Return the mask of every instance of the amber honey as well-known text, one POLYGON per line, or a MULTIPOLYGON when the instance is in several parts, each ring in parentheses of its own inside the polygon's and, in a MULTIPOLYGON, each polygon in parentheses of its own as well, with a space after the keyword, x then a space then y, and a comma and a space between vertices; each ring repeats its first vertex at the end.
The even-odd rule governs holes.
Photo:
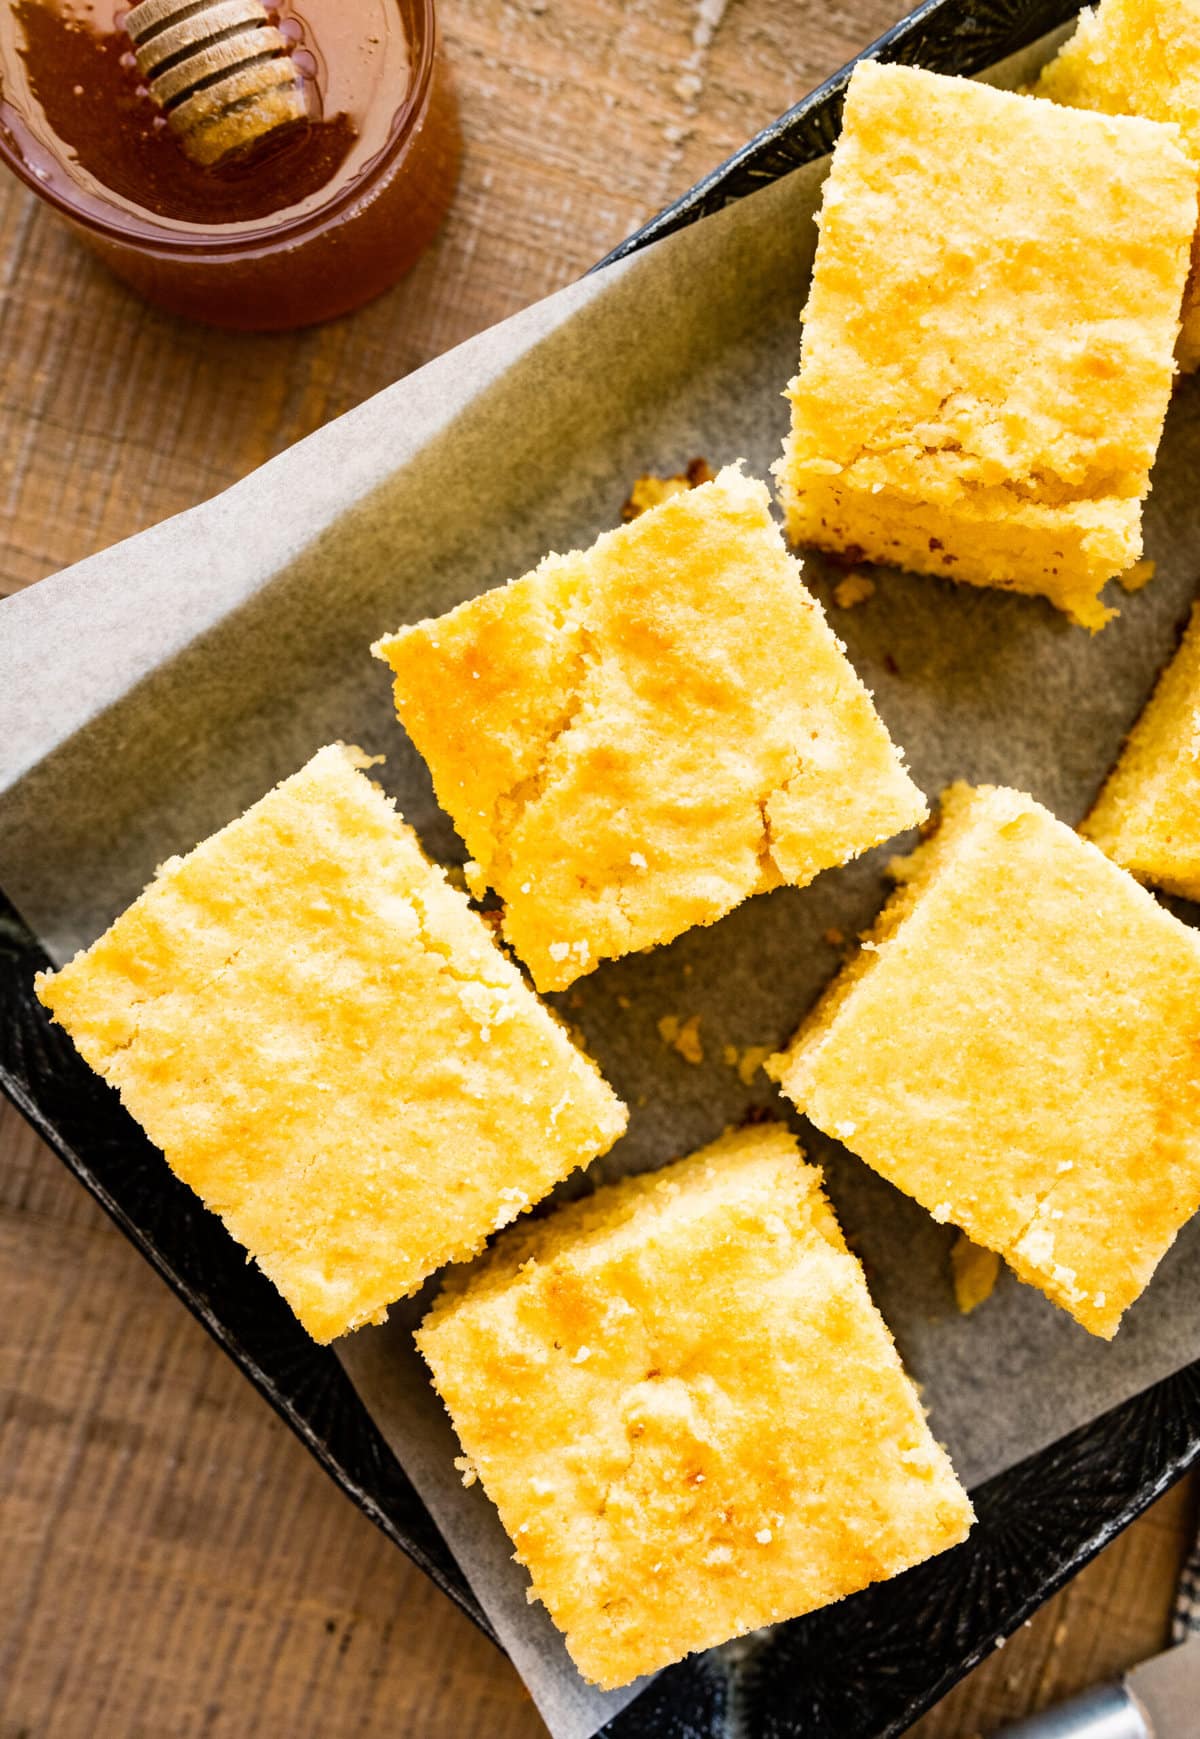
POLYGON ((449 202, 457 167, 458 135, 430 0, 282 0, 270 15, 289 41, 291 56, 314 89, 313 120, 247 161, 213 171, 191 163, 141 82, 117 0, 22 0, 0 9, 0 156, 45 199, 59 209, 110 267, 146 296, 177 313, 237 328, 278 329, 325 319, 361 304, 393 283, 429 244, 449 202))

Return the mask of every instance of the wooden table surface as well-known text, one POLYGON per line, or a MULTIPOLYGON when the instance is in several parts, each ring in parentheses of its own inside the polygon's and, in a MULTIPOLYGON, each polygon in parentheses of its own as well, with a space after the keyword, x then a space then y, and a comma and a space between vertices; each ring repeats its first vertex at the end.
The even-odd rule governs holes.
MULTIPOLYGON (((523 1739, 545 1731, 509 1665, 339 1493, 57 1161, 6 1107, 0 1126, 0 1739, 125 1739, 252 1735, 523 1739)), ((439 242, 403 285, 358 315, 317 331, 267 338, 224 335, 170 321, 132 300, 15 181, 0 180, 0 583, 9 592, 211 494, 415 366, 570 279, 893 20, 892 0, 443 0, 443 28, 461 99, 467 147, 459 198, 439 242)), ((1190 1490, 1176 1489, 914 1730, 923 1739, 967 1739, 1137 1659, 1161 1644, 1178 1564, 1194 1525, 1190 1490)))

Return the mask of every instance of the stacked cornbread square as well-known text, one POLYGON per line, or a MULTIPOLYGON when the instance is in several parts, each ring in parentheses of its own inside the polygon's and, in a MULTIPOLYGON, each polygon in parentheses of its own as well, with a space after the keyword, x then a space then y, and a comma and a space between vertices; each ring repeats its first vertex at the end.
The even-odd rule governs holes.
MULTIPOLYGON (((1101 0, 1100 6, 1082 12, 1077 30, 1041 74, 1034 93, 1067 106, 1177 123, 1185 148, 1200 167, 1200 9, 1195 0, 1101 0)), ((1181 368, 1192 371, 1200 362, 1200 234, 1193 243, 1192 268, 1184 300, 1182 327, 1177 352, 1181 368)))
POLYGON ((819 1607, 940 1552, 966 1536, 973 1514, 945 1455, 931 1437, 921 1406, 821 1190, 820 1173, 803 1163, 794 1138, 779 1126, 732 1133, 688 1159, 609 1187, 539 1223, 507 1233, 475 1274, 453 1276, 417 1338, 464 1447, 582 1674, 608 1688, 753 1628, 819 1607))
POLYGON ((973 583, 1041 594, 1093 630, 1112 614, 1098 599, 1105 582, 1135 562, 1141 553, 1141 511, 1170 393, 1180 309, 1196 215, 1196 171, 1168 128, 1143 120, 1086 113, 910 68, 862 62, 854 72, 823 204, 798 375, 790 388, 792 427, 777 472, 792 540, 973 583))
POLYGON ((445 1262, 473 1255, 489 1235, 611 1144, 625 1127, 625 1109, 495 946, 484 923, 424 857, 414 835, 359 767, 363 757, 338 745, 324 748, 304 768, 187 856, 164 864, 154 882, 93 946, 56 974, 40 975, 37 992, 92 1067, 112 1083, 178 1175, 224 1219, 319 1342, 373 1320, 445 1262))
POLYGON ((752 894, 786 883, 800 885, 922 819, 927 808, 770 516, 766 488, 730 466, 713 481, 669 499, 580 553, 549 556, 526 577, 384 639, 375 649, 394 670, 397 713, 431 768, 435 790, 472 852, 473 887, 491 886, 505 902, 504 932, 542 990, 561 989, 605 959, 668 941, 693 925, 711 923, 752 894))
POLYGON ((1195 609, 1181 647, 1164 672, 1150 700, 1132 730, 1117 763, 1080 831, 1140 880, 1195 900, 1200 898, 1200 609, 1195 609))
POLYGON ((1109 1338, 1200 1198, 1200 936, 1176 920, 1128 875, 1031 799, 1013 790, 956 785, 944 795, 940 827, 899 870, 903 880, 863 949, 818 1002, 789 1049, 766 1066, 800 1110, 935 1215, 999 1254, 1093 1333, 1109 1338))

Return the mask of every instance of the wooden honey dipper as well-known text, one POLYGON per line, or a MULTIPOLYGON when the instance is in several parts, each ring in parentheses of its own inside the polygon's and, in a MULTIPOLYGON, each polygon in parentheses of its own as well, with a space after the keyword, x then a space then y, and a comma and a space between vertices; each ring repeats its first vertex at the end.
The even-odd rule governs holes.
POLYGON ((199 166, 210 167, 248 154, 280 130, 315 118, 315 87, 305 80, 291 55, 288 39, 270 22, 262 0, 142 0, 125 17, 124 28, 132 41, 139 71, 187 155, 199 166))

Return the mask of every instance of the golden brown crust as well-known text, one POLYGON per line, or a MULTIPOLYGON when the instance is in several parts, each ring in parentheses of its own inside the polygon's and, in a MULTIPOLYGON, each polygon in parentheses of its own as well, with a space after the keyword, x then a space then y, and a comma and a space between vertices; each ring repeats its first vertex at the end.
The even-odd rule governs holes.
POLYGON ((924 1206, 1006 1260, 1096 1334, 1110 1338, 1180 1228, 1200 1204, 1200 940, 1098 851, 1021 792, 957 785, 944 796, 942 826, 899 869, 904 879, 864 948, 768 1069, 802 1111, 924 1206))
POLYGON ((793 540, 973 583, 1043 593, 1080 623, 1097 629, 1111 613, 1098 600, 1102 586, 1141 554, 1140 512, 1170 393, 1180 303, 1196 216, 1196 173, 1169 130, 1147 121, 1070 111, 964 80, 868 61, 855 69, 823 205, 798 378, 791 384, 792 426, 777 472, 793 540), (870 293, 863 295, 862 259, 871 260, 870 293))
MULTIPOLYGON (((1083 10, 1077 30, 1040 75, 1034 94, 1067 106, 1178 124, 1185 149, 1200 165, 1200 12, 1192 0, 1101 0, 1100 6, 1083 10)), ((1176 354, 1181 368, 1192 372, 1200 362, 1200 231, 1193 241, 1191 268, 1184 296, 1182 326, 1176 354)))
POLYGON ((153 883, 95 944, 59 972, 39 977, 37 992, 94 1069, 111 1082, 175 1170, 225 1222, 281 1291, 314 1338, 323 1341, 373 1319, 448 1260, 464 1258, 573 1169, 607 1149, 625 1127, 624 1107, 498 949, 464 897, 450 888, 381 791, 357 769, 367 758, 335 744, 186 857, 165 863, 153 883))
POLYGON ((505 902, 505 933, 542 990, 562 989, 602 960, 670 940, 692 925, 712 923, 750 895, 785 882, 798 886, 921 819, 927 809, 770 516, 766 488, 730 466, 714 481, 677 495, 579 553, 549 556, 533 573, 439 618, 399 630, 374 649, 394 670, 397 713, 430 766, 439 800, 452 816, 478 868, 477 886, 491 885, 505 902))
POLYGON ((971 1525, 971 1507, 938 1445, 820 1187, 820 1173, 803 1163, 794 1137, 777 1125, 742 1130, 655 1174, 629 1179, 503 1238, 476 1273, 454 1276, 417 1336, 468 1458, 496 1505, 534 1584, 584 1675, 608 1688, 753 1628, 821 1606, 956 1544, 971 1525))
POLYGON ((1151 698, 1132 729, 1117 762, 1080 831, 1138 879, 1194 900, 1200 899, 1200 607, 1196 607, 1179 650, 1163 672, 1151 698))

